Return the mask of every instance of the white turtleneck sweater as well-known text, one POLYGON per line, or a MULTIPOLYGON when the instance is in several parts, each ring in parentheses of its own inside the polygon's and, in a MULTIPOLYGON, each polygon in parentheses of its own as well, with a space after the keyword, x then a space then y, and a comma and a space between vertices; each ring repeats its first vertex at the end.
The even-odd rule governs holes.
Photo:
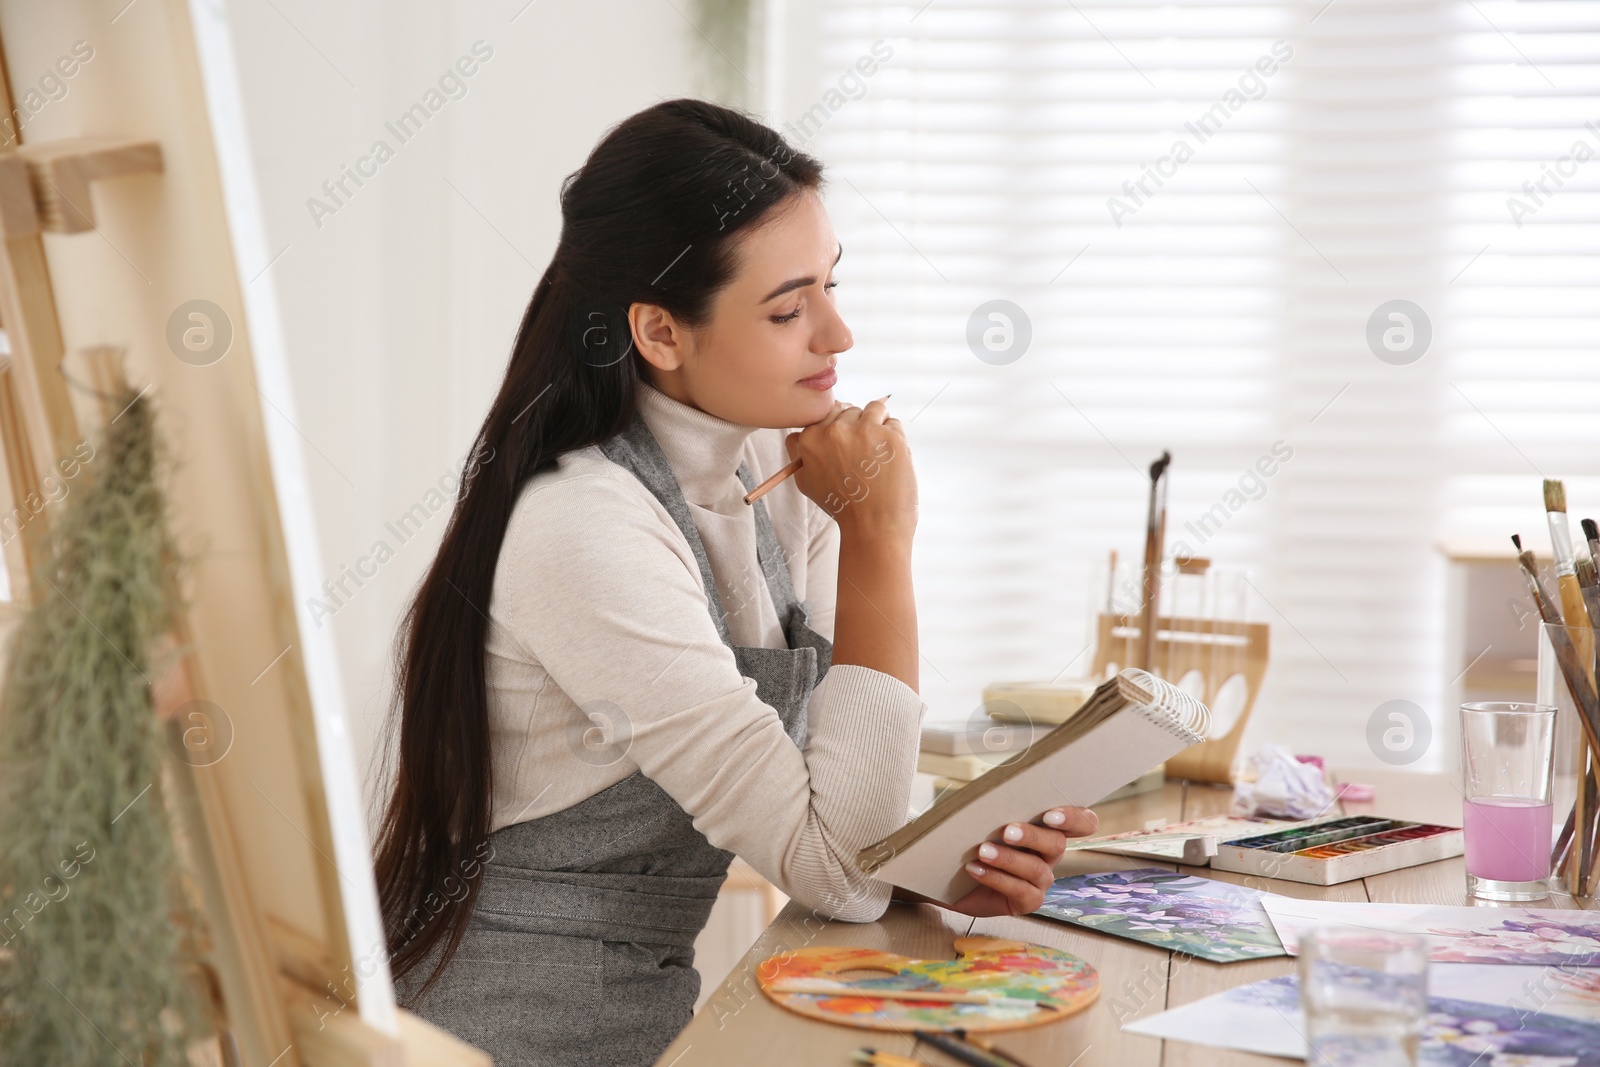
MULTIPOLYGON (((487 655, 494 794, 493 830, 565 809, 640 770, 676 800, 713 845, 736 853, 790 897, 846 921, 872 921, 886 909, 891 887, 860 872, 856 852, 905 823, 925 705, 914 690, 892 676, 864 666, 834 664, 812 697, 805 749, 798 748, 717 635, 695 557, 674 520, 636 477, 592 447, 571 452, 524 487, 507 530, 492 591, 487 655)), ((754 516, 735 471, 742 460, 759 482, 788 462, 783 431, 739 426, 680 403, 646 384, 639 405, 682 489, 707 554, 735 644, 782 648, 787 643, 757 558, 754 516)), ((807 604, 813 629, 832 639, 838 563, 838 527, 790 479, 764 497, 799 599, 807 604)))

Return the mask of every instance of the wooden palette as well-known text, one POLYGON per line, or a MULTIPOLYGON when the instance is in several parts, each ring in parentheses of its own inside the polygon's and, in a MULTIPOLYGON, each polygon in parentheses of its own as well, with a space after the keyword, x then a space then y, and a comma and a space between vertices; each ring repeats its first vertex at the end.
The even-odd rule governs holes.
POLYGON ((1072 1015, 1096 1001, 1099 993, 1099 973, 1084 960, 1052 947, 993 937, 961 937, 953 941, 958 959, 917 959, 873 949, 840 947, 811 947, 774 955, 761 963, 757 973, 763 993, 785 1009, 815 1019, 863 1029, 896 1031, 965 1029, 970 1032, 1011 1030, 1041 1025, 1072 1015), (824 994, 777 992, 771 987, 784 979, 821 978, 850 981, 855 987, 947 992, 986 992, 1025 1000, 1054 1002, 1048 1005, 979 1004, 890 999, 863 994, 824 994), (883 971, 883 976, 863 978, 850 973, 866 970, 883 971))

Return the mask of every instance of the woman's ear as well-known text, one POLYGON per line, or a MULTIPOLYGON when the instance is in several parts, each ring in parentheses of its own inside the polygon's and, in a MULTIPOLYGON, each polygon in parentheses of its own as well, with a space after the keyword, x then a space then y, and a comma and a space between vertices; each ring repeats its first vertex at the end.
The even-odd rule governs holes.
POLYGON ((658 306, 634 302, 628 309, 628 319, 635 348, 650 365, 661 371, 675 371, 684 366, 687 332, 668 311, 658 306))

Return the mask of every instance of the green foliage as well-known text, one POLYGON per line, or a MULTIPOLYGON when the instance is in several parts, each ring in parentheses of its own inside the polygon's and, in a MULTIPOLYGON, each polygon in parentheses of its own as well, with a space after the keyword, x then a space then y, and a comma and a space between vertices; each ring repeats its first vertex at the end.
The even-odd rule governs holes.
POLYGON ((151 706, 152 651, 170 629, 174 565, 151 406, 131 393, 87 466, 89 475, 57 507, 49 552, 34 578, 41 594, 18 626, 4 683, 0 746, 0 1062, 58 1067, 116 1064, 162 1067, 183 1065, 185 1045, 204 1032, 186 929, 191 930, 160 783, 163 740, 151 706))

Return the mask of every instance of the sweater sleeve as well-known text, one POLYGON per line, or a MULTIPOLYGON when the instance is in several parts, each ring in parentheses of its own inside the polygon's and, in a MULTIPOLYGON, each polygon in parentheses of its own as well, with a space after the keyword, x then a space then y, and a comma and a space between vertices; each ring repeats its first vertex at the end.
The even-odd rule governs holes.
POLYGON ((860 666, 833 667, 819 687, 811 735, 803 752, 789 739, 775 710, 758 698, 756 682, 741 675, 732 652, 718 637, 692 555, 681 534, 655 502, 622 480, 593 474, 529 487, 514 516, 499 560, 509 596, 496 595, 491 617, 527 650, 578 708, 602 707, 609 721, 622 723, 615 743, 627 745, 627 758, 675 799, 713 845, 735 852, 791 897, 838 920, 871 922, 886 910, 891 887, 862 873, 853 860, 858 850, 905 823, 924 704, 914 690, 890 675, 860 666))

